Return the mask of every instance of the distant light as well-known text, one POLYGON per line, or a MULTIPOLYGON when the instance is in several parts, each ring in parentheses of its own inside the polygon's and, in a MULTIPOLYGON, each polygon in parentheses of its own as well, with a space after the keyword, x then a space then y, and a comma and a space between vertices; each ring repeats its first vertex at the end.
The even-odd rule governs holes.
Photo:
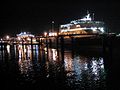
POLYGON ((80 25, 77 25, 75 26, 80 28, 80 25))
POLYGON ((99 28, 101 32, 105 33, 103 32, 105 32, 103 27, 102 27, 100 28, 99 28))
POLYGON ((54 23, 54 21, 51 22, 54 23))
POLYGON ((57 32, 51 32, 50 31, 49 36, 57 36, 57 32))
POLYGON ((30 41, 31 40, 28 36, 27 40, 30 41))
POLYGON ((120 36, 120 34, 116 35, 119 36, 120 36))
POLYGON ((20 36, 19 38, 18 36, 18 40, 21 40, 20 36))
POLYGON ((33 42, 36 42, 36 39, 33 39, 33 42))
POLYGON ((26 32, 23 33, 26 34, 26 32))
POLYGON ((35 36, 31 34, 26 32, 22 32, 19 34, 17 34, 17 36, 23 38, 29 37, 33 37, 35 36))
POLYGON ((94 31, 96 31, 97 28, 96 27, 92 27, 90 28, 94 31))
POLYGON ((10 38, 7 34, 6 39, 8 40, 10 38))
POLYGON ((47 36, 47 32, 44 32, 44 36, 46 37, 47 36))

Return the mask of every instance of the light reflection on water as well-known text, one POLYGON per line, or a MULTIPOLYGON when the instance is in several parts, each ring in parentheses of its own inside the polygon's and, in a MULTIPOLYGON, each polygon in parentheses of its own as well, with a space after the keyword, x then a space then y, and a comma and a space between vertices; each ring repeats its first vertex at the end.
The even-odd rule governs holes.
MULTIPOLYGON (((63 81, 65 85, 73 89, 78 89, 91 88, 91 89, 99 87, 104 88, 105 86, 105 77, 104 62, 102 57, 85 55, 81 55, 81 54, 76 52, 65 50, 63 56, 64 54, 64 60, 62 60, 62 57, 60 49, 46 48, 47 47, 42 48, 37 45, 34 45, 33 48, 33 52, 31 46, 32 45, 18 45, 16 49, 16 46, 14 47, 15 53, 18 53, 18 62, 20 74, 20 76, 24 77, 25 80, 22 81, 18 80, 18 82, 23 82, 26 80, 32 80, 36 81, 37 83, 37 79, 34 80, 34 79, 36 76, 40 78, 44 77, 48 80, 51 78, 53 78, 50 80, 55 80, 56 83, 59 77, 65 79, 63 81), (65 75, 60 75, 62 74, 60 73, 64 74, 65 75), (64 61, 64 63, 61 62, 64 61), (63 76, 64 76, 66 77, 64 78, 63 76), (42 77, 41 76, 42 74, 42 77)), ((7 53, 9 54, 9 58, 11 55, 11 50, 12 50, 10 46, 6 46, 7 48, 7 53)), ((3 53, 2 50, 1 53, 3 53)), ((5 50, 4 51, 5 53, 5 50)), ((17 55, 16 56, 17 58, 17 55)))
POLYGON ((20 60, 32 59, 31 52, 31 46, 29 45, 25 46, 27 45, 18 45, 18 49, 19 57, 20 60))
MULTIPOLYGON (((64 60, 65 64, 64 62, 65 66, 65 70, 67 71, 66 77, 67 75, 67 82, 69 86, 77 86, 75 85, 79 86, 80 84, 84 86, 81 87, 87 87, 85 86, 86 84, 84 83, 90 83, 86 85, 90 88, 95 87, 96 83, 98 84, 101 84, 101 82, 99 83, 97 83, 97 82, 101 80, 105 80, 105 73, 103 59, 102 57, 92 57, 77 55, 72 55, 71 56, 72 52, 65 52, 64 56, 65 58, 64 60)), ((105 83, 105 82, 102 82, 102 83, 106 84, 105 83)))

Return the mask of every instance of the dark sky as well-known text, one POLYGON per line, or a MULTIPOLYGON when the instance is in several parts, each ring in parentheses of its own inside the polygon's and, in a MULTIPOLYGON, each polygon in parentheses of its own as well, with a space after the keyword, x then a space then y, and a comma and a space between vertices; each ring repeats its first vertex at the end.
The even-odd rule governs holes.
POLYGON ((49 2, 48 1, 42 2, 20 2, 7 2, 0 3, 0 35, 7 35, 5 34, 16 35, 14 34, 19 33, 22 31, 29 31, 32 33, 37 34, 47 31, 51 28, 51 22, 54 21, 55 23, 55 27, 59 27, 60 24, 62 24, 68 23, 72 20, 77 19, 83 17, 86 13, 87 9, 88 10, 92 13, 95 13, 95 19, 98 20, 104 21, 110 30, 110 31, 115 32, 119 32, 120 20, 120 12, 119 8, 120 8, 119 2, 111 1, 106 1, 102 0, 98 1, 93 1, 89 0, 89 1, 84 0, 74 1, 76 0, 65 2, 55 0, 57 1, 53 1, 49 2))

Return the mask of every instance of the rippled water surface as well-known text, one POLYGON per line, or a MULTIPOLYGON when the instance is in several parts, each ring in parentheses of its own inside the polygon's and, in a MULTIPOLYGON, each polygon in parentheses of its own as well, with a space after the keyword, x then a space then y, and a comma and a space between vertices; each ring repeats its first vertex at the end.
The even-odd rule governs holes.
POLYGON ((0 73, 1 73, 0 77, 3 87, 3 88, 28 89, 40 90, 41 89, 60 89, 87 90, 98 90, 98 89, 102 90, 106 90, 106 75, 104 65, 104 60, 102 56, 100 55, 92 54, 88 52, 87 54, 83 54, 81 51, 77 50, 70 50, 66 49, 63 51, 59 48, 60 49, 41 47, 37 45, 30 46, 32 45, 9 45, 5 46, 0 46, 0 73))

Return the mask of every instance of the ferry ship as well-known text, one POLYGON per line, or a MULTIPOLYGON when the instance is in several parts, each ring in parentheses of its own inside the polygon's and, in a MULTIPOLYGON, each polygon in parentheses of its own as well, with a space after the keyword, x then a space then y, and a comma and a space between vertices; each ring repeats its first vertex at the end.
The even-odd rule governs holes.
POLYGON ((87 15, 80 19, 71 21, 70 23, 62 25, 60 25, 60 27, 59 31, 60 29, 59 33, 60 35, 64 35, 77 34, 101 34, 106 33, 105 29, 105 25, 104 22, 100 21, 95 21, 94 18, 94 13, 91 18, 91 15, 88 11, 87 14, 87 15))

